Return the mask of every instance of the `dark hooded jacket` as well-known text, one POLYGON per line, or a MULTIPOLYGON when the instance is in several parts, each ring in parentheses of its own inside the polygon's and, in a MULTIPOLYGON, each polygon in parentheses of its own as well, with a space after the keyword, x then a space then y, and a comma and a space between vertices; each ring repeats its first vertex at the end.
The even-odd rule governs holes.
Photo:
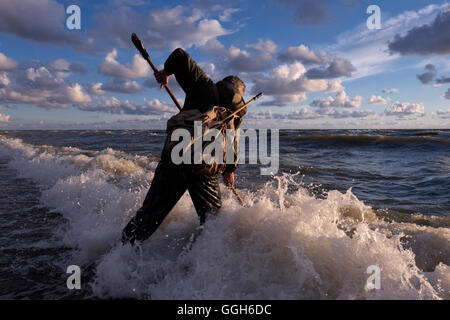
MULTIPOLYGON (((240 95, 240 102, 231 104, 222 102, 229 100, 229 97, 235 97, 231 100, 235 101, 237 96, 235 92, 227 91, 229 86, 225 85, 220 80, 216 85, 210 78, 183 49, 178 48, 168 57, 164 65, 164 70, 167 75, 174 75, 177 81, 186 94, 184 105, 181 111, 188 110, 197 109, 204 112, 214 106, 222 105, 232 112, 236 110, 245 103, 240 95)), ((234 171, 237 167, 238 157, 237 146, 235 143, 235 164, 227 164, 225 171, 229 173, 234 171)), ((238 115, 240 116, 235 119, 235 128, 238 129, 246 112, 246 107, 238 115)))

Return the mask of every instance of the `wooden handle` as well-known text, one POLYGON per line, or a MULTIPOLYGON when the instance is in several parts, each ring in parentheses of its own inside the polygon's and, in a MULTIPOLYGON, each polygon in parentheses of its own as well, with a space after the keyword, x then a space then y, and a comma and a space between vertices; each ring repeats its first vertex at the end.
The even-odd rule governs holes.
POLYGON ((244 206, 244 202, 242 198, 238 193, 234 186, 232 186, 230 187, 234 194, 238 200, 241 206, 244 206))
MULTIPOLYGON (((158 71, 156 67, 151 60, 148 53, 144 47, 141 41, 135 33, 132 33, 131 39, 133 43, 138 50, 141 54, 142 56, 148 63, 155 73, 158 71)), ((167 85, 164 85, 164 87, 168 93, 179 110, 181 111, 182 108, 175 96, 167 85)))

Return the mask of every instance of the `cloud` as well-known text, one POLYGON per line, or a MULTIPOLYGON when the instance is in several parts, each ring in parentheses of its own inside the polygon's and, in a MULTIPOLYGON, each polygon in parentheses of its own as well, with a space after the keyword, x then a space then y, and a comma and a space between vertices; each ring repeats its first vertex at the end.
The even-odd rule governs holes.
POLYGON ((9 122, 10 116, 11 115, 6 115, 0 114, 0 122, 9 122))
POLYGON ((354 118, 364 118, 372 116, 375 116, 375 113, 371 111, 367 110, 355 110, 351 111, 347 110, 342 110, 338 111, 333 108, 321 108, 323 109, 318 109, 317 112, 322 115, 326 115, 327 116, 335 119, 354 118))
POLYGON ((56 77, 60 78, 64 78, 70 76, 71 72, 70 67, 70 63, 67 61, 63 59, 58 59, 49 63, 47 67, 50 70, 54 71, 56 77))
POLYGON ((6 72, 2 72, 1 74, 0 72, 0 88, 2 88, 9 85, 10 84, 10 80, 7 73, 6 72))
POLYGON ((306 46, 302 44, 296 47, 290 47, 284 52, 279 55, 278 59, 283 62, 291 62, 298 61, 306 65, 311 64, 326 64, 329 60, 326 54, 322 52, 323 53, 317 53, 312 51, 306 46))
POLYGON ((403 117, 412 115, 423 116, 424 114, 424 106, 421 104, 415 104, 417 103, 412 104, 407 102, 404 103, 396 102, 393 104, 385 110, 385 114, 388 116, 396 116, 403 117))
POLYGON ((337 78, 343 76, 350 77, 356 69, 351 62, 345 59, 339 58, 335 58, 331 64, 325 69, 321 68, 312 68, 307 71, 306 76, 310 79, 324 79, 337 78))
MULTIPOLYGON (((342 85, 342 81, 339 79, 335 79, 327 82, 327 88, 322 92, 328 93, 342 91, 344 90, 344 87, 342 85)), ((313 81, 315 80, 310 80, 313 81)))
POLYGON ((106 91, 102 89, 103 84, 101 83, 95 83, 87 85, 87 89, 88 93, 98 96, 101 96, 106 94, 106 91))
POLYGON ((443 119, 450 119, 450 109, 444 110, 440 110, 442 109, 438 110, 437 109, 436 114, 437 116, 443 119))
MULTIPOLYGON (((174 94, 177 93, 185 94, 184 93, 184 91, 174 77, 170 77, 169 80, 169 87, 174 94)), ((155 76, 151 76, 144 81, 144 86, 150 88, 155 88, 160 89, 160 84, 155 81, 157 80, 153 77, 155 76)))
POLYGON ((76 63, 70 63, 67 61, 63 59, 56 59, 47 64, 47 68, 55 73, 55 76, 59 78, 64 78, 69 76, 73 73, 71 72, 82 73, 86 73, 86 69, 80 64, 76 63))
POLYGON ((283 106, 289 103, 300 102, 306 100, 306 92, 322 91, 325 92, 332 92, 343 89, 340 81, 338 80, 327 81, 323 79, 309 79, 305 77, 306 69, 300 62, 295 62, 291 64, 283 64, 276 67, 269 74, 256 74, 251 77, 253 84, 250 92, 253 94, 257 94, 258 92, 262 92, 267 96, 272 96, 274 100, 262 102, 261 105, 272 105, 283 106))
POLYGON ((80 109, 85 111, 102 112, 116 114, 123 114, 146 115, 160 115, 166 113, 175 113, 178 111, 177 108, 165 102, 155 99, 148 101, 146 100, 142 105, 136 105, 127 101, 121 101, 114 97, 107 97, 103 96, 97 100, 95 104, 85 105, 79 106, 80 109))
POLYGON ((445 100, 446 99, 449 99, 450 101, 450 88, 449 88, 444 95, 445 100))
POLYGON ((239 12, 240 10, 241 9, 231 8, 227 8, 229 9, 225 9, 219 17, 219 20, 223 22, 227 22, 231 20, 231 15, 236 12, 239 12))
POLYGON ((252 44, 246 45, 247 50, 242 50, 234 46, 231 46, 227 53, 228 65, 227 67, 240 72, 257 72, 264 71, 270 69, 273 63, 273 54, 276 52, 277 48, 276 44, 270 39, 266 40, 259 39, 259 42, 256 44, 252 44))
POLYGON ((166 102, 161 101, 157 99, 152 99, 154 100, 146 101, 144 104, 139 107, 140 111, 145 113, 146 114, 151 114, 172 113, 177 113, 178 109, 174 106, 173 105, 166 102))
POLYGON ((309 110, 306 106, 299 109, 292 112, 286 113, 275 113, 270 110, 266 111, 262 111, 257 113, 250 113, 248 116, 253 119, 264 119, 268 120, 272 119, 279 120, 287 120, 285 119, 294 120, 309 120, 316 119, 324 117, 316 112, 309 110))
POLYGON ((278 0, 278 2, 282 3, 294 8, 295 11, 294 16, 294 23, 301 25, 307 25, 314 26, 318 25, 323 24, 328 16, 327 1, 325 0, 278 0))
POLYGON ((119 63, 116 59, 118 54, 116 49, 114 49, 109 53, 107 54, 102 64, 99 68, 99 72, 105 75, 121 78, 127 78, 131 79, 136 78, 147 77, 150 73, 150 68, 147 62, 138 54, 134 55, 132 64, 126 64, 125 66, 119 63))
POLYGON ((57 77, 52 74, 50 70, 43 66, 39 66, 35 67, 30 67, 22 70, 18 70, 15 75, 15 81, 19 84, 25 89, 33 90, 34 89, 51 89, 56 88, 64 84, 64 80, 57 77))
POLYGON ((219 80, 219 76, 217 72, 215 64, 208 62, 202 62, 198 63, 199 67, 214 81, 218 81, 219 80))
POLYGON ((381 105, 387 104, 387 100, 383 98, 380 96, 372 95, 367 99, 367 103, 370 104, 383 104, 381 105))
POLYGON ((250 44, 246 46, 256 51, 257 52, 261 52, 274 53, 277 51, 277 47, 275 43, 271 40, 269 39, 265 40, 259 39, 257 44, 250 44))
POLYGON ((417 77, 423 84, 427 84, 434 80, 434 79, 436 76, 437 72, 436 67, 432 64, 427 64, 425 67, 426 72, 422 74, 418 74, 417 77))
POLYGON ((99 89, 98 87, 97 93, 99 93, 104 90, 105 91, 116 92, 120 93, 133 94, 143 91, 140 85, 135 81, 128 81, 121 79, 117 79, 117 78, 110 82, 101 85, 99 89))
POLYGON ((345 91, 339 91, 334 98, 330 96, 325 99, 317 99, 313 100, 310 104, 310 106, 314 107, 325 108, 335 107, 352 108, 357 108, 361 105, 362 99, 362 97, 358 96, 355 97, 351 99, 348 97, 345 91))
POLYGON ((442 76, 440 78, 436 78, 435 80, 437 85, 438 84, 443 84, 450 83, 450 77, 446 77, 442 76))
POLYGON ((83 104, 91 102, 91 100, 90 96, 85 93, 84 92, 82 86, 79 84, 73 84, 75 85, 70 85, 66 87, 66 92, 68 100, 69 101, 76 104, 83 104))
POLYGON ((310 119, 316 119, 321 117, 321 115, 320 115, 315 112, 310 110, 306 107, 302 107, 301 109, 297 110, 286 115, 285 119, 293 119, 297 120, 310 119))
POLYGON ((3 84, 0 90, 0 102, 9 103, 18 103, 33 104, 39 107, 49 109, 59 108, 60 109, 67 108, 71 105, 81 105, 91 102, 90 96, 83 91, 83 87, 77 83, 68 83, 62 78, 55 75, 60 71, 50 70, 36 62, 34 67, 21 66, 13 71, 10 75, 11 79, 3 79, 3 84))
POLYGON ((172 49, 179 47, 189 48, 193 46, 203 46, 210 40, 230 33, 230 31, 224 29, 218 20, 206 18, 206 10, 193 9, 180 5, 170 8, 148 10, 136 10, 132 8, 123 6, 111 11, 105 12, 96 16, 99 27, 93 31, 98 38, 112 41, 117 44, 123 47, 129 47, 131 33, 136 32, 147 47, 155 48, 172 49))
POLYGON ((432 23, 423 25, 419 27, 416 27, 410 30, 403 36, 397 34, 392 41, 389 42, 388 47, 391 53, 398 53, 402 55, 428 55, 433 54, 444 55, 450 53, 450 11, 447 7, 447 10, 440 12, 432 23))
POLYGON ((14 60, 5 56, 4 54, 0 52, 0 70, 8 70, 16 68, 18 65, 18 63, 14 60))
POLYGON ((141 86, 135 81, 129 81, 117 78, 112 81, 105 84, 101 83, 94 83, 87 85, 87 91, 91 94, 98 96, 102 96, 107 92, 114 92, 128 94, 133 94, 141 92, 142 90, 141 86))
POLYGON ((114 97, 104 97, 104 96, 99 99, 97 99, 95 104, 88 104, 80 107, 81 110, 86 111, 96 111, 108 113, 114 113, 118 114, 122 112, 123 109, 126 109, 128 104, 130 104, 127 99, 125 102, 122 102, 118 99, 114 97))
POLYGON ((78 32, 72 32, 64 28, 65 24, 66 14, 64 6, 55 0, 36 1, 34 0, 2 0, 0 3, 0 32, 11 34, 20 38, 34 41, 40 43, 51 44, 61 46, 69 46, 78 51, 91 52, 96 52, 95 44, 92 39, 78 32))
POLYGON ((434 64, 427 64, 425 67, 426 72, 422 74, 418 74, 417 77, 423 84, 428 84, 434 81, 436 85, 440 85, 448 83, 450 83, 450 78, 448 77, 442 76, 438 78, 436 78, 437 74, 437 70, 434 64))
POLYGON ((360 78, 382 73, 396 71, 400 66, 394 62, 402 56, 399 54, 389 54, 388 42, 393 39, 396 34, 402 34, 418 25, 432 22, 435 18, 438 12, 447 9, 448 4, 437 5, 431 4, 417 10, 406 10, 401 12, 396 15, 389 17, 383 11, 382 16, 382 29, 376 30, 371 30, 367 28, 365 20, 361 20, 361 23, 354 28, 341 33, 337 36, 337 42, 329 46, 325 47, 326 53, 349 59, 357 70, 352 76, 352 79, 360 78))
POLYGON ((271 111, 265 111, 254 114, 250 114, 250 117, 255 119, 276 120, 309 120, 318 119, 326 117, 337 119, 352 118, 364 118, 377 115, 373 112, 368 110, 344 110, 338 111, 333 108, 321 109, 316 110, 318 111, 311 110, 306 107, 303 107, 299 109, 292 112, 286 113, 274 113, 271 111))
POLYGON ((283 95, 277 95, 273 96, 273 99, 269 101, 265 101, 261 102, 261 105, 278 106, 284 106, 293 103, 301 102, 306 101, 307 97, 305 92, 301 92, 297 94, 283 95))
POLYGON ((387 89, 383 89, 382 92, 386 94, 391 94, 399 92, 400 91, 396 88, 385 88, 387 89))
POLYGON ((225 47, 219 40, 215 39, 209 39, 202 47, 202 48, 211 54, 217 56, 221 56, 225 54, 227 50, 226 49, 225 47))

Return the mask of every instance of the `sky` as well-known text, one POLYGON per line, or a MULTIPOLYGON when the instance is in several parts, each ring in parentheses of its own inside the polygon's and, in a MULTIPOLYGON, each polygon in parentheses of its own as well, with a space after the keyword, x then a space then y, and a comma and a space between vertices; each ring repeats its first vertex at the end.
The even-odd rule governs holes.
MULTIPOLYGON (((179 47, 184 49, 215 82, 234 73, 246 82, 246 101, 261 91, 264 97, 250 106, 242 126, 249 128, 328 129, 391 129, 450 128, 450 3, 446 1, 275 0, 173 1, 115 0, 94 1, 82 0, 1 0, 0 5, 0 130, 33 129, 164 129, 167 120, 178 111, 166 92, 159 88, 147 63, 142 59, 130 40, 131 33, 136 32, 143 42, 155 64, 160 68, 173 50, 179 47), (66 22, 73 14, 65 12, 71 4, 80 7, 80 29, 70 29, 66 22), (373 11, 366 13, 370 5, 376 5, 380 10, 380 28, 373 28, 373 11)), ((172 77, 168 83, 182 104, 185 94, 172 77)))

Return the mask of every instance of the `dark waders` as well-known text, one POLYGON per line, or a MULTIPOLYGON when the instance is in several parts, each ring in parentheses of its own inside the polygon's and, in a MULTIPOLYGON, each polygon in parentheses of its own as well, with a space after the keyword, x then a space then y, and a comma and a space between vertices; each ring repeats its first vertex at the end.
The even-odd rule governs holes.
POLYGON ((208 214, 215 214, 221 208, 221 199, 218 176, 210 177, 202 175, 195 175, 188 170, 163 160, 157 166, 154 177, 149 190, 142 206, 137 212, 135 217, 130 221, 123 231, 122 240, 123 244, 129 242, 133 244, 136 241, 142 242, 152 235, 163 221, 187 189, 188 190, 201 223, 204 223, 208 214))

